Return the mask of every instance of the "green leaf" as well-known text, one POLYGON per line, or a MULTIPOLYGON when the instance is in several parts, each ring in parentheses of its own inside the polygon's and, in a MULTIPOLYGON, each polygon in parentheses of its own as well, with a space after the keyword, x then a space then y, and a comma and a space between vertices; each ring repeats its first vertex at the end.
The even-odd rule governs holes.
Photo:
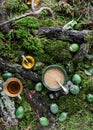
POLYGON ((73 28, 77 23, 77 21, 73 20, 71 20, 71 21, 67 23, 67 24, 63 26, 63 29, 67 29, 68 30, 73 28))

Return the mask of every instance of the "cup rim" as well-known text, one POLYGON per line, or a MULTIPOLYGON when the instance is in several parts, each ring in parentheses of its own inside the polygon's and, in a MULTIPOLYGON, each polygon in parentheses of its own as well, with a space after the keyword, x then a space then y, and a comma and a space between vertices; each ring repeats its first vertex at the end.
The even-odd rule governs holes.
POLYGON ((16 78, 12 78, 14 77, 7 79, 3 84, 5 93, 9 96, 12 97, 16 97, 21 94, 22 90, 23 90, 23 86, 20 80, 16 78), (21 87, 20 88, 20 92, 19 90, 18 94, 13 94, 9 92, 8 92, 7 88, 7 84, 11 81, 15 81, 19 83, 21 87))
POLYGON ((55 88, 56 89, 51 88, 46 84, 44 80, 44 76, 47 70, 51 69, 52 68, 56 68, 60 70, 61 70, 62 73, 63 71, 65 79, 63 85, 65 85, 67 80, 67 72, 66 71, 62 66, 58 65, 51 65, 47 66, 43 71, 42 76, 42 82, 43 84, 48 90, 53 91, 57 91, 63 89, 61 87, 55 88))

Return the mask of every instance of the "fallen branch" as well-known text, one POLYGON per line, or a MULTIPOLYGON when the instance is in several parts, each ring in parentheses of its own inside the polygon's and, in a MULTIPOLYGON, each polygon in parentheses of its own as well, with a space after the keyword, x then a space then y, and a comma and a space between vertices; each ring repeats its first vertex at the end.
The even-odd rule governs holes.
POLYGON ((28 16, 34 16, 40 14, 43 10, 47 10, 52 16, 53 19, 54 17, 54 15, 52 10, 48 7, 41 7, 39 10, 35 11, 34 4, 34 0, 32 0, 32 4, 31 9, 32 11, 28 13, 26 13, 20 16, 16 17, 13 18, 2 23, 0 23, 0 26, 2 26, 10 23, 18 20, 28 16))
POLYGON ((84 36, 90 32, 92 31, 86 30, 81 31, 71 30, 66 30, 61 27, 43 27, 39 29, 37 35, 40 37, 46 37, 52 39, 63 40, 64 41, 75 42, 80 44, 84 42, 84 36))
POLYGON ((57 130, 57 126, 55 122, 55 116, 52 114, 51 113, 49 109, 49 106, 47 102, 42 95, 43 94, 33 91, 31 91, 27 89, 25 89, 25 93, 28 100, 30 104, 33 109, 38 120, 42 117, 47 117, 49 120, 49 126, 45 127, 42 127, 39 122, 37 125, 37 129, 40 130, 57 130))
MULTIPOLYGON (((88 35, 92 35, 93 31, 92 33, 92 29, 91 31, 87 30, 78 31, 74 30, 68 30, 64 29, 61 27, 43 27, 39 29, 37 33, 38 36, 41 37, 46 37, 50 39, 53 39, 66 41, 74 43, 78 43, 80 44, 80 48, 78 52, 76 53, 73 59, 73 60, 77 61, 75 60, 82 60, 86 57, 87 58, 92 59, 91 55, 88 55, 88 58, 87 55, 88 54, 90 47, 91 49, 92 44, 87 42, 86 37, 85 39, 86 35, 90 34, 88 35)), ((92 41, 92 40, 93 39, 89 40, 92 41)))
POLYGON ((31 81, 37 82, 41 81, 41 76, 39 76, 39 75, 35 73, 30 70, 28 70, 24 69, 21 65, 17 64, 13 64, 5 63, 0 57, 0 70, 4 70, 3 71, 7 70, 12 73, 17 73, 21 75, 23 77, 25 78, 23 79, 33 80, 31 81))

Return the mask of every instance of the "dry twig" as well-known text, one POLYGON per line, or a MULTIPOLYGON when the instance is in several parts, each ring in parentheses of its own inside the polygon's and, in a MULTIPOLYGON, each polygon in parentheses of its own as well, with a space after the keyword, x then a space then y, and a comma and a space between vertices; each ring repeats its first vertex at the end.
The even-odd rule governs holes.
POLYGON ((0 23, 0 26, 4 26, 2 25, 9 24, 10 23, 18 20, 28 16, 34 16, 40 14, 43 10, 47 10, 52 16, 53 19, 54 17, 54 15, 52 10, 50 9, 52 8, 46 7, 41 7, 39 10, 35 11, 34 4, 34 0, 32 0, 31 9, 32 11, 28 13, 26 13, 20 16, 16 17, 13 18, 2 23, 0 23))

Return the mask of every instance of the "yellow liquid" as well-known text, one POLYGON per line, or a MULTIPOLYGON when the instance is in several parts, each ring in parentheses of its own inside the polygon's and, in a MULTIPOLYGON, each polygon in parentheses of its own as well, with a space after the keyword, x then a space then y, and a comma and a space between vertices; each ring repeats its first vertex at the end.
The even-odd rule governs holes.
POLYGON ((20 87, 19 83, 13 81, 7 85, 7 91, 12 94, 16 94, 19 93, 20 89, 20 87))

